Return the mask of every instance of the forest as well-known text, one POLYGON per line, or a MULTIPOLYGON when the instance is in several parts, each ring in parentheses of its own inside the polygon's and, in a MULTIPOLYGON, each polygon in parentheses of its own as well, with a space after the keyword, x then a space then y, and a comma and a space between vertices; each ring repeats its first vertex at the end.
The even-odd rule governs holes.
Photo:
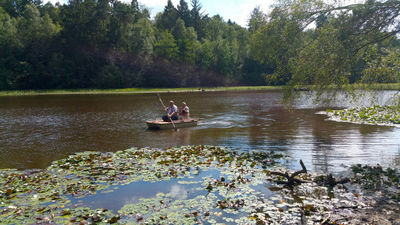
POLYGON ((65 4, 45 3, 41 0, 0 0, 0 90, 108 88, 153 87, 206 87, 244 85, 342 85, 354 83, 400 83, 400 0, 367 0, 363 3, 346 5, 337 1, 331 4, 318 0, 279 0, 265 13, 258 6, 250 13, 247 27, 243 27, 218 15, 209 16, 199 0, 180 0, 177 6, 168 0, 163 11, 152 18, 149 9, 135 0, 128 3, 117 0, 70 0, 65 4))

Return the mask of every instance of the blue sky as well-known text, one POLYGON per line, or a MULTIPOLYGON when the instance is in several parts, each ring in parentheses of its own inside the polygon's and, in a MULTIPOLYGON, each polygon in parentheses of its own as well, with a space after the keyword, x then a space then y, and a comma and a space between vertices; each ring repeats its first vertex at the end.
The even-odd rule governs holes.
MULTIPOLYGON (((211 16, 218 14, 222 16, 226 21, 229 19, 243 26, 246 26, 251 12, 255 7, 260 6, 263 11, 267 13, 269 6, 275 2, 274 0, 200 0, 201 5, 202 4, 204 12, 211 16)), ((151 11, 152 16, 156 15, 158 12, 162 11, 167 3, 167 0, 139 0, 139 2, 149 8, 151 11)), ((48 0, 53 3, 59 2, 64 4, 67 0, 48 0)), ((176 7, 180 0, 172 0, 172 1, 176 7)), ((123 0, 121 1, 130 3, 132 0, 123 0)), ((190 0, 186 0, 186 2, 190 5, 190 0)))
MULTIPOLYGON (((243 26, 246 26, 251 12, 255 7, 260 6, 264 12, 267 12, 270 5, 274 3, 274 0, 200 0, 201 5, 202 4, 204 12, 211 16, 218 14, 222 16, 226 21, 229 19, 243 26)), ((147 6, 152 9, 152 14, 156 14, 157 12, 162 11, 168 0, 142 0, 141 3, 147 6)), ((179 3, 179 0, 172 0, 172 1, 176 7, 179 3)), ((188 3, 190 6, 190 0, 186 0, 188 3)))
MULTIPOLYGON (((248 22, 251 12, 255 7, 260 6, 263 12, 268 12, 271 5, 277 2, 277 0, 200 0, 201 5, 202 4, 204 12, 211 16, 218 14, 223 17, 226 21, 230 19, 235 22, 242 26, 246 26, 248 22)), ((139 0, 140 3, 150 9, 151 13, 153 17, 159 12, 163 11, 164 8, 167 3, 167 0, 139 0)), ((338 0, 345 4, 351 4, 363 2, 365 0, 338 0)), ((47 0, 53 3, 59 2, 63 3, 69 0, 47 0)), ((175 7, 179 4, 179 0, 172 0, 175 7)), ((121 0, 119 1, 130 3, 132 0, 121 0)), ((186 0, 186 2, 190 5, 190 0, 186 0)), ((331 2, 334 0, 326 0, 326 2, 331 2)))

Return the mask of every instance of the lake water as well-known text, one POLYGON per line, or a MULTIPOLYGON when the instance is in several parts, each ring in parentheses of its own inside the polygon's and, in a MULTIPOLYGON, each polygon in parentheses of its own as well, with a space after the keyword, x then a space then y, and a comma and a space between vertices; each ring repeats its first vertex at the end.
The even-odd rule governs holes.
MULTIPOLYGON (((277 91, 217 92, 171 93, 161 95, 165 103, 172 99, 179 103, 186 100, 190 108, 192 117, 201 118, 198 127, 175 130, 154 131, 148 130, 144 121, 159 118, 164 114, 156 94, 106 95, 57 95, 0 97, 0 168, 45 168, 53 161, 81 151, 98 151, 105 152, 122 150, 132 147, 148 147, 162 148, 185 145, 215 145, 226 146, 238 151, 260 150, 265 151, 280 151, 288 156, 287 165, 293 168, 299 168, 297 161, 301 158, 309 170, 320 172, 341 172, 350 164, 379 164, 386 166, 400 167, 400 128, 380 126, 355 124, 326 121, 326 116, 316 113, 328 107, 346 107, 355 105, 345 98, 337 99, 334 103, 316 106, 307 96, 300 97, 289 111, 281 103, 282 93, 277 91)), ((385 104, 392 92, 386 92, 376 98, 378 103, 385 104)))

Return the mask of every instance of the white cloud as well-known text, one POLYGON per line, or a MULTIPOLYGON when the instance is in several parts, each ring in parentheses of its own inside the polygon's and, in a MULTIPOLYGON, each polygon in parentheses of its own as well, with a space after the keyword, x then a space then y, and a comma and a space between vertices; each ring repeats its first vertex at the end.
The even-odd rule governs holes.
MULTIPOLYGON (((152 17, 153 17, 159 12, 163 11, 165 6, 166 6, 168 1, 166 0, 161 0, 163 1, 157 0, 139 0, 139 4, 143 5, 150 10, 152 17)), ((172 4, 173 3, 175 7, 179 4, 179 0, 172 0, 172 4)), ((130 2, 131 2, 131 0, 125 0, 123 1, 130 2)))
POLYGON ((171 197, 176 198, 180 200, 186 199, 187 198, 187 194, 188 192, 183 186, 177 185, 172 185, 170 192, 171 197))
MULTIPOLYGON (((148 7, 160 7, 164 8, 167 4, 167 0, 140 0, 139 2, 144 5, 148 7)), ((179 0, 172 0, 172 4, 173 3, 175 7, 179 4, 179 0)), ((129 2, 131 1, 127 0, 125 1, 129 1, 129 2)))
POLYGON ((67 2, 67 0, 50 0, 46 1, 43 2, 49 2, 53 4, 53 5, 57 3, 58 2, 62 4, 68 3, 67 2))
POLYGON ((274 0, 219 0, 218 2, 210 0, 203 0, 203 7, 206 12, 211 16, 218 14, 222 16, 225 20, 229 19, 237 23, 242 26, 246 26, 250 17, 251 12, 255 7, 260 6, 261 10, 265 12, 269 12, 269 8, 274 2, 274 0))
POLYGON ((273 2, 272 0, 267 1, 263 0, 250 0, 231 7, 232 11, 223 18, 227 19, 225 20, 230 19, 235 22, 242 26, 247 26, 249 18, 251 13, 255 7, 259 6, 261 10, 265 13, 269 12, 269 9, 273 2))

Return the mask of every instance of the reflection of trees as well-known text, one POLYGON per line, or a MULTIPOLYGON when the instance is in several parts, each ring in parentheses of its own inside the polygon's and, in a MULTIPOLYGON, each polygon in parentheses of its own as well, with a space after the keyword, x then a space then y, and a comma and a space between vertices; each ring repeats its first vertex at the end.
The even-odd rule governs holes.
POLYGON ((147 130, 145 131, 146 135, 144 135, 138 136, 138 143, 142 144, 138 146, 140 147, 146 147, 150 146, 156 148, 165 148, 179 146, 187 145, 191 145, 196 144, 191 142, 192 138, 190 137, 192 136, 191 131, 192 128, 180 128, 176 131, 172 130, 174 129, 160 130, 147 130))
POLYGON ((265 145, 269 146, 270 150, 286 150, 296 136, 298 128, 298 121, 295 114, 282 107, 271 107, 268 111, 258 110, 254 110, 252 114, 250 114, 249 121, 250 122, 249 129, 249 136, 250 144, 259 146, 261 142, 265 145))
MULTIPOLYGON (((312 159, 315 171, 322 171, 326 173, 330 172, 331 168, 333 160, 347 160, 351 162, 350 158, 352 158, 354 154, 367 155, 368 153, 365 149, 361 149, 367 146, 371 146, 371 134, 375 134, 377 133, 381 134, 391 129, 392 128, 366 125, 361 125, 346 123, 329 121, 325 121, 325 116, 317 116, 313 115, 314 111, 312 110, 308 110, 307 114, 315 117, 306 120, 310 123, 312 134, 312 141, 313 146, 312 151, 312 159)), ((375 150, 373 154, 378 154, 375 150)))
MULTIPOLYGON (((397 156, 396 158, 395 156, 394 162, 394 166, 398 168, 400 165, 400 156, 397 156)), ((400 155, 400 144, 398 147, 398 154, 400 155)))
POLYGON ((397 128, 385 126, 364 125, 360 125, 359 132, 363 135, 360 135, 360 144, 365 148, 365 154, 371 153, 370 158, 374 158, 373 159, 370 164, 377 164, 375 163, 390 165, 400 165, 400 143, 399 139, 400 135, 400 130, 397 128), (379 134, 378 136, 375 134, 379 134), (366 151, 367 149, 370 151, 366 151))
POLYGON ((177 131, 171 132, 173 130, 169 130, 168 133, 170 134, 170 138, 167 139, 167 142, 172 146, 177 144, 178 142, 180 146, 181 145, 190 145, 191 143, 191 128, 182 128, 177 131))
POLYGON ((364 137, 374 133, 382 133, 393 130, 393 128, 391 127, 386 126, 382 126, 364 125, 360 125, 358 128, 359 133, 364 137))
POLYGON ((334 143, 333 136, 337 134, 337 130, 333 122, 326 122, 324 116, 315 117, 314 111, 308 110, 308 114, 314 115, 314 118, 310 120, 311 131, 312 135, 312 139, 311 141, 313 145, 312 150, 312 161, 314 166, 314 170, 321 171, 325 173, 329 173, 329 166, 330 156, 333 150, 334 151, 333 147, 334 143))
POLYGON ((249 136, 249 144, 251 148, 256 149, 264 144, 264 136, 259 134, 261 134, 264 127, 264 120, 269 117, 261 110, 263 109, 262 105, 258 104, 251 104, 249 108, 250 112, 248 117, 249 127, 249 132, 248 130, 249 136))

